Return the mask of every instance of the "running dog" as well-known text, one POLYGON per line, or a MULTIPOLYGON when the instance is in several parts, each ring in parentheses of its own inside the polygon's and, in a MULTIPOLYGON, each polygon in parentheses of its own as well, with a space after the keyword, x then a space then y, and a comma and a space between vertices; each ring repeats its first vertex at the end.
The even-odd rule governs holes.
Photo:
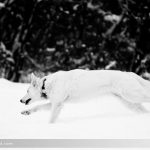
POLYGON ((41 78, 36 77, 32 72, 31 77, 31 83, 27 91, 27 94, 19 101, 27 105, 28 105, 36 101, 46 101, 49 103, 39 106, 35 107, 31 109, 23 111, 21 114, 28 115, 39 110, 51 107, 51 115, 50 122, 54 123, 59 114, 65 102, 79 102, 83 99, 89 100, 93 98, 102 94, 107 94, 109 93, 120 97, 120 98, 128 108, 130 108, 139 112, 148 112, 142 105, 141 103, 150 102, 150 82, 131 72, 126 72, 110 70, 90 70, 74 69, 76 70, 64 71, 60 71, 41 78))

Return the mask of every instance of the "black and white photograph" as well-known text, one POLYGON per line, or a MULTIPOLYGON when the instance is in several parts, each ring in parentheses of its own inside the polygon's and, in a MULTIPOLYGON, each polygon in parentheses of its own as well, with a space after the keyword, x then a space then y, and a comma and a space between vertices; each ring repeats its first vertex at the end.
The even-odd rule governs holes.
POLYGON ((0 147, 16 147, 21 148, 42 146, 43 147, 60 148, 81 148, 120 147, 150 147, 150 0, 47 0, 0 0, 0 147))

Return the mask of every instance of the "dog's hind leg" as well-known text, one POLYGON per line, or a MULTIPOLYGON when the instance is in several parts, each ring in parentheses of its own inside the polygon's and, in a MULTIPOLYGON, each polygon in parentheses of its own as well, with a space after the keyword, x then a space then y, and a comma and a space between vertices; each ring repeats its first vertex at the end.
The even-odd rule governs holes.
POLYGON ((35 112, 42 110, 50 110, 51 106, 51 103, 45 103, 47 104, 38 105, 32 108, 21 112, 21 114, 25 115, 29 115, 35 112))
POLYGON ((138 103, 133 103, 123 99, 122 101, 125 106, 129 109, 137 113, 149 113, 149 112, 142 104, 138 103))
POLYGON ((132 97, 133 98, 119 94, 114 93, 115 96, 119 97, 119 98, 124 105, 125 106, 132 111, 136 112, 137 113, 149 113, 149 112, 142 104, 137 102, 135 103, 134 103, 130 101, 134 98, 132 97))

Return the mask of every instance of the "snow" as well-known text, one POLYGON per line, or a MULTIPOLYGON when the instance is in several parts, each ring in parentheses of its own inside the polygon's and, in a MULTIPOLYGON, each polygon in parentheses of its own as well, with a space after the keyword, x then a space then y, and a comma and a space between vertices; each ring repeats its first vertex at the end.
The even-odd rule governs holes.
MULTIPOLYGON (((94 149, 99 150, 116 150, 116 148, 106 148, 108 149, 104 148, 93 148, 95 149, 91 148, 84 148, 84 150, 96 150, 94 149)), ((83 148, 67 148, 67 150, 83 150, 83 148)), ((66 150, 66 148, 52 148, 54 149, 50 148, 50 150, 66 150)), ((123 148, 123 150, 136 150, 135 148, 123 148)), ((47 150, 47 148, 36 148, 36 150, 42 150, 40 149, 44 150, 47 150)), ((137 150, 144 150, 143 149, 143 148, 137 148, 137 150)), ((33 150, 33 148, 27 148, 27 150, 33 150)), ((19 149, 20 150, 25 150, 25 148, 19 148, 19 149)), ((117 150, 122 150, 122 148, 117 148, 117 150)), ((8 148, 6 149, 8 150, 12 150, 13 149, 8 148)), ((14 147, 13 150, 14 150, 15 150, 15 149, 14 147)), ((18 149, 17 147, 16 150, 17 150, 18 150, 18 149)), ((146 147, 145 150, 147 150, 146 147)))
POLYGON ((4 8, 5 6, 5 4, 4 3, 0 2, 0 8, 4 8))
MULTIPOLYGON (((0 79, 0 135, 1 139, 11 139, 9 138, 18 139, 30 138, 43 139, 104 139, 129 139, 134 138, 139 139, 146 138, 150 138, 150 114, 139 114, 131 111, 125 107, 119 100, 119 98, 108 95, 98 98, 94 100, 83 103, 67 104, 65 106, 55 124, 48 124, 50 113, 50 111, 43 111, 37 112, 28 116, 22 115, 20 112, 32 106, 26 106, 20 103, 20 99, 24 96, 29 85, 21 83, 13 83, 4 79, 0 79)), ((144 104, 149 110, 150 110, 150 104, 144 104)))
POLYGON ((118 22, 120 20, 120 16, 113 14, 109 15, 107 15, 103 18, 107 21, 108 21, 115 22, 113 21, 118 22))

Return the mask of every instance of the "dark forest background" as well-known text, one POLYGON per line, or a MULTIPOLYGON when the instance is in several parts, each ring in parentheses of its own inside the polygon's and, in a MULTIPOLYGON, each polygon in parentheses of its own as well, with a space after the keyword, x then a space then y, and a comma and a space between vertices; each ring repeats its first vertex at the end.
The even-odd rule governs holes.
POLYGON ((46 74, 50 72, 54 72, 60 70, 68 70, 77 68, 88 69, 111 69, 127 71, 132 71, 146 78, 149 78, 150 66, 150 0, 0 0, 0 76, 16 82, 23 81, 22 78, 33 71, 42 72, 46 74))

